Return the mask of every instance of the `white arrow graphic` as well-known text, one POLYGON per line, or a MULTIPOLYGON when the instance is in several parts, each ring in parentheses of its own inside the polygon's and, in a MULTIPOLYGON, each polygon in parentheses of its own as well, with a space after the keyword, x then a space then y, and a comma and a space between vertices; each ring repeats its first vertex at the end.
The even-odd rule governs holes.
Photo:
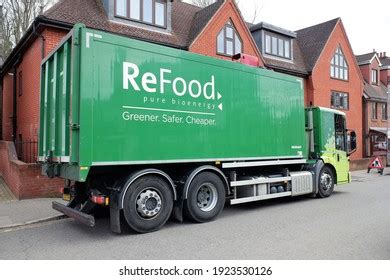
POLYGON ((222 96, 218 91, 217 96, 217 97, 219 101, 222 97, 222 96))
POLYGON ((221 103, 218 107, 222 112, 223 110, 223 104, 221 103))

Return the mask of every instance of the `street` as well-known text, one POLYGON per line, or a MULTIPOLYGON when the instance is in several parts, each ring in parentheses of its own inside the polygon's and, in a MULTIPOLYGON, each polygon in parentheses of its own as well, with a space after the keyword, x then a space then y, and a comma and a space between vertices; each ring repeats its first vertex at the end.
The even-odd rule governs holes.
POLYGON ((387 171, 383 177, 372 171, 370 175, 362 171, 354 174, 354 182, 344 186, 337 186, 332 196, 328 199, 290 198, 232 206, 226 206, 221 216, 216 221, 206 224, 196 224, 188 222, 181 224, 171 220, 161 231, 143 235, 131 234, 118 235, 110 232, 108 218, 98 219, 96 228, 88 228, 70 219, 66 219, 8 232, 0 233, 0 259, 216 259, 390 259, 390 175, 387 171))

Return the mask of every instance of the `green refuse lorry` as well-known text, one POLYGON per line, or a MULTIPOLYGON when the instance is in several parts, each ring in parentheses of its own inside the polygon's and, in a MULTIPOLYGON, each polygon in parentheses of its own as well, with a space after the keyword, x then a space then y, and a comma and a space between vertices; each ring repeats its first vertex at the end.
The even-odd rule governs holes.
POLYGON ((86 28, 78 23, 53 52, 42 61, 41 72, 39 160, 44 175, 66 179, 62 195, 69 201, 67 205, 53 202, 53 208, 90 226, 95 225, 94 212, 97 206, 109 207, 112 231, 121 233, 125 226, 141 233, 154 231, 161 228, 171 216, 182 222, 184 217, 197 222, 209 222, 221 213, 226 201, 235 204, 281 197, 304 195, 329 197, 336 185, 350 182, 348 155, 356 149, 356 134, 346 129, 345 114, 335 110, 316 107, 304 109, 303 79, 239 63, 217 59, 86 28))

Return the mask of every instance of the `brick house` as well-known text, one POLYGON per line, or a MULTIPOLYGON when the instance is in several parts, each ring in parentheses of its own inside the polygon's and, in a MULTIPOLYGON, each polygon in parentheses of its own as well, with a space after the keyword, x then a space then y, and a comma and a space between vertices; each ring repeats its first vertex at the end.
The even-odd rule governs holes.
MULTIPOLYGON (((382 84, 387 85, 387 94, 388 100, 387 111, 388 109, 389 111, 390 102, 390 57, 387 56, 385 52, 379 54, 379 58, 382 66, 380 68, 380 80, 382 84)), ((387 157, 387 165, 390 165, 390 127, 389 112, 388 110, 388 117, 387 115, 388 121, 388 132, 387 137, 388 135, 387 144, 388 142, 387 148, 388 146, 387 157)))
POLYGON ((29 161, 21 154, 22 149, 15 148, 14 142, 36 141, 39 128, 39 98, 40 76, 40 61, 54 48, 76 23, 83 23, 88 27, 136 39, 193 52, 222 59, 231 60, 233 55, 239 53, 245 53, 258 58, 259 66, 264 66, 262 57, 241 14, 233 0, 221 0, 203 9, 196 6, 179 1, 151 0, 61 0, 43 14, 36 18, 26 33, 5 61, 0 73, 0 80, 3 87, 2 94, 3 99, 1 113, 3 117, 2 124, 2 140, 0 144, 0 173, 18 198, 25 198, 55 195, 58 189, 54 187, 62 184, 61 180, 49 180, 40 174, 40 167, 36 164, 23 162, 19 160, 29 161))
POLYGON ((356 56, 364 80, 363 99, 363 109, 364 146, 364 156, 368 157, 380 155, 385 156, 386 154, 386 143, 388 124, 388 105, 387 82, 387 76, 382 76, 381 80, 381 69, 382 65, 378 54, 375 51, 373 52, 356 56))
MULTIPOLYGON (((352 163, 358 163, 363 156, 362 125, 362 96, 363 88, 362 77, 342 22, 340 17, 332 20, 312 26, 293 32, 265 23, 261 23, 250 26, 251 32, 264 58, 266 65, 274 70, 304 78, 305 106, 320 106, 337 109, 345 112, 347 117, 347 127, 356 131, 358 137, 357 150, 352 156, 352 163)), ((358 168, 355 164, 351 164, 351 168, 358 168)))

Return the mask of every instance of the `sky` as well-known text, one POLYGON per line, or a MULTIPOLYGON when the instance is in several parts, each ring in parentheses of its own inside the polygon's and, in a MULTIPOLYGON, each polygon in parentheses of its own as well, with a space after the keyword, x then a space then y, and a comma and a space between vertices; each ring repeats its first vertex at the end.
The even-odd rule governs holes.
POLYGON ((256 22, 264 21, 273 25, 289 30, 294 31, 339 17, 341 17, 355 55, 371 52, 374 48, 377 52, 386 52, 390 57, 390 0, 373 0, 369 1, 357 0, 324 0, 320 1, 314 0, 239 0, 239 6, 245 19, 251 22, 254 16, 254 12, 256 5, 258 11, 256 22))

